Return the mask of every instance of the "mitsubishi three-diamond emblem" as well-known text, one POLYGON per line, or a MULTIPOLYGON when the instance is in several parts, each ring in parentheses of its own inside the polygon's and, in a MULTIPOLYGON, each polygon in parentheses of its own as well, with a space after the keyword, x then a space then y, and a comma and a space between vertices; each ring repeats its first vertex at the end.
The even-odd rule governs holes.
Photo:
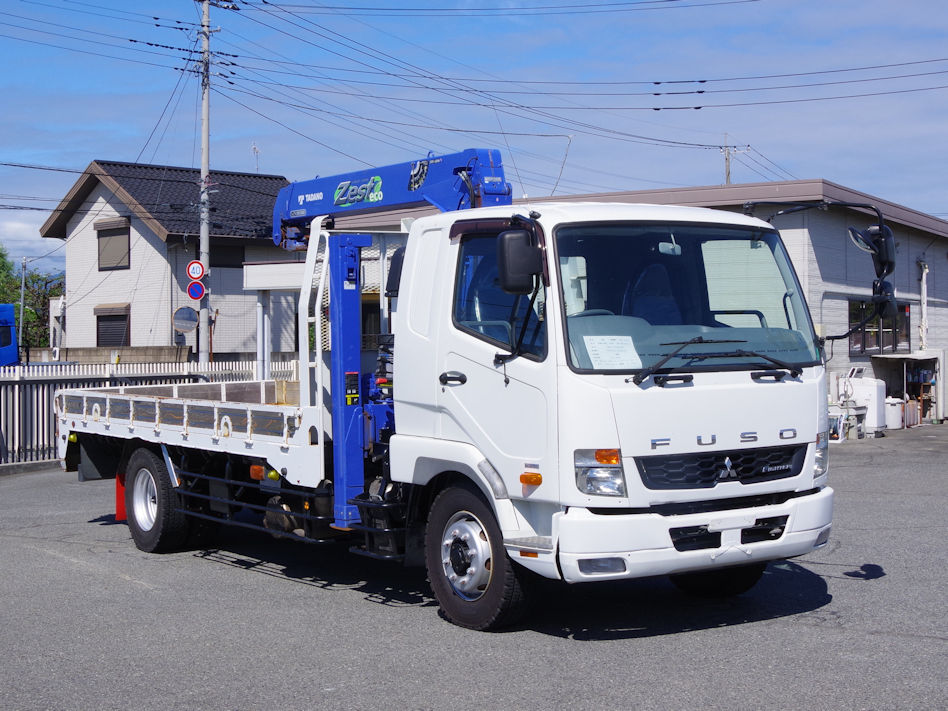
POLYGON ((733 467, 730 457, 726 457, 724 461, 724 468, 719 471, 717 476, 719 480, 724 480, 738 477, 738 472, 733 467))

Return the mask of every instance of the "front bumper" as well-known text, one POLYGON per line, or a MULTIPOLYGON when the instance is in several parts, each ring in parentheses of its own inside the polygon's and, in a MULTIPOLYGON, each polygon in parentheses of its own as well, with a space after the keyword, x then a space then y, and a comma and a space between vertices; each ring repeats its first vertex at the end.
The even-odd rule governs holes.
POLYGON ((600 515, 583 508, 572 508, 557 517, 559 565, 564 581, 573 582, 634 578, 723 567, 800 556, 826 544, 830 532, 834 491, 827 487, 810 495, 792 499, 782 504, 713 512, 666 516, 649 513, 600 515), (758 535, 751 535, 762 521, 782 520, 782 531, 771 540, 756 540, 758 535), (680 531, 703 531, 703 539, 676 547, 672 535, 681 537, 680 531), (695 546, 699 549, 680 550, 695 546))

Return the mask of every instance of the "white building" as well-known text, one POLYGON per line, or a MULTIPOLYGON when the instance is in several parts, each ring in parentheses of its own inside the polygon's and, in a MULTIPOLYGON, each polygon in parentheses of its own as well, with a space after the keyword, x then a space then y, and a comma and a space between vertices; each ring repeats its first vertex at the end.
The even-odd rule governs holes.
MULTIPOLYGON (((197 351, 197 331, 182 333, 173 328, 172 319, 177 309, 199 308, 199 303, 188 296, 187 264, 198 257, 200 171, 193 169, 93 160, 40 230, 42 237, 66 240, 66 289, 61 308, 57 305, 62 332, 59 348, 187 347, 197 351)), ((271 213, 277 192, 288 182, 280 176, 211 171, 211 232, 209 269, 203 281, 208 290, 212 329, 212 350, 218 360, 256 351, 256 295, 243 290, 242 266, 246 262, 299 259, 274 245, 270 239, 271 213)), ((295 351, 295 297, 280 293, 273 298, 272 351, 295 351)))

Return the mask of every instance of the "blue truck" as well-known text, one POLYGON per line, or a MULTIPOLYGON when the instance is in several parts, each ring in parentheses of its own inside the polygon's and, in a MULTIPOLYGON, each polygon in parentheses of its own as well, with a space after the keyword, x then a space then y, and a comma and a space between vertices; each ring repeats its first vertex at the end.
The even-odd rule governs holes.
POLYGON ((12 304, 0 304, 0 366, 18 365, 20 361, 19 357, 14 305, 12 304))

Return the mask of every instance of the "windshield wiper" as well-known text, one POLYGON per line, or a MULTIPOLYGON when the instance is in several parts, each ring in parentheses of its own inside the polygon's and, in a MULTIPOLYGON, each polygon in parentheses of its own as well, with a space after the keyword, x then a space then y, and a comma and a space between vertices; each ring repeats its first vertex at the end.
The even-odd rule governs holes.
POLYGON ((743 357, 754 357, 759 358, 789 372, 790 376, 794 378, 802 374, 802 369, 797 366, 786 363, 786 362, 758 352, 740 349, 733 350, 735 351, 716 353, 700 354, 694 355, 692 359, 699 360, 710 358, 743 357))
MULTIPOLYGON (((741 340, 706 339, 702 336, 698 336, 687 341, 665 343, 659 344, 663 346, 675 345, 679 346, 651 366, 642 370, 627 381, 639 385, 673 358, 683 351, 687 347, 694 344, 712 344, 735 343, 744 343, 747 341, 741 340)), ((700 358, 700 354, 693 357, 700 358)))

